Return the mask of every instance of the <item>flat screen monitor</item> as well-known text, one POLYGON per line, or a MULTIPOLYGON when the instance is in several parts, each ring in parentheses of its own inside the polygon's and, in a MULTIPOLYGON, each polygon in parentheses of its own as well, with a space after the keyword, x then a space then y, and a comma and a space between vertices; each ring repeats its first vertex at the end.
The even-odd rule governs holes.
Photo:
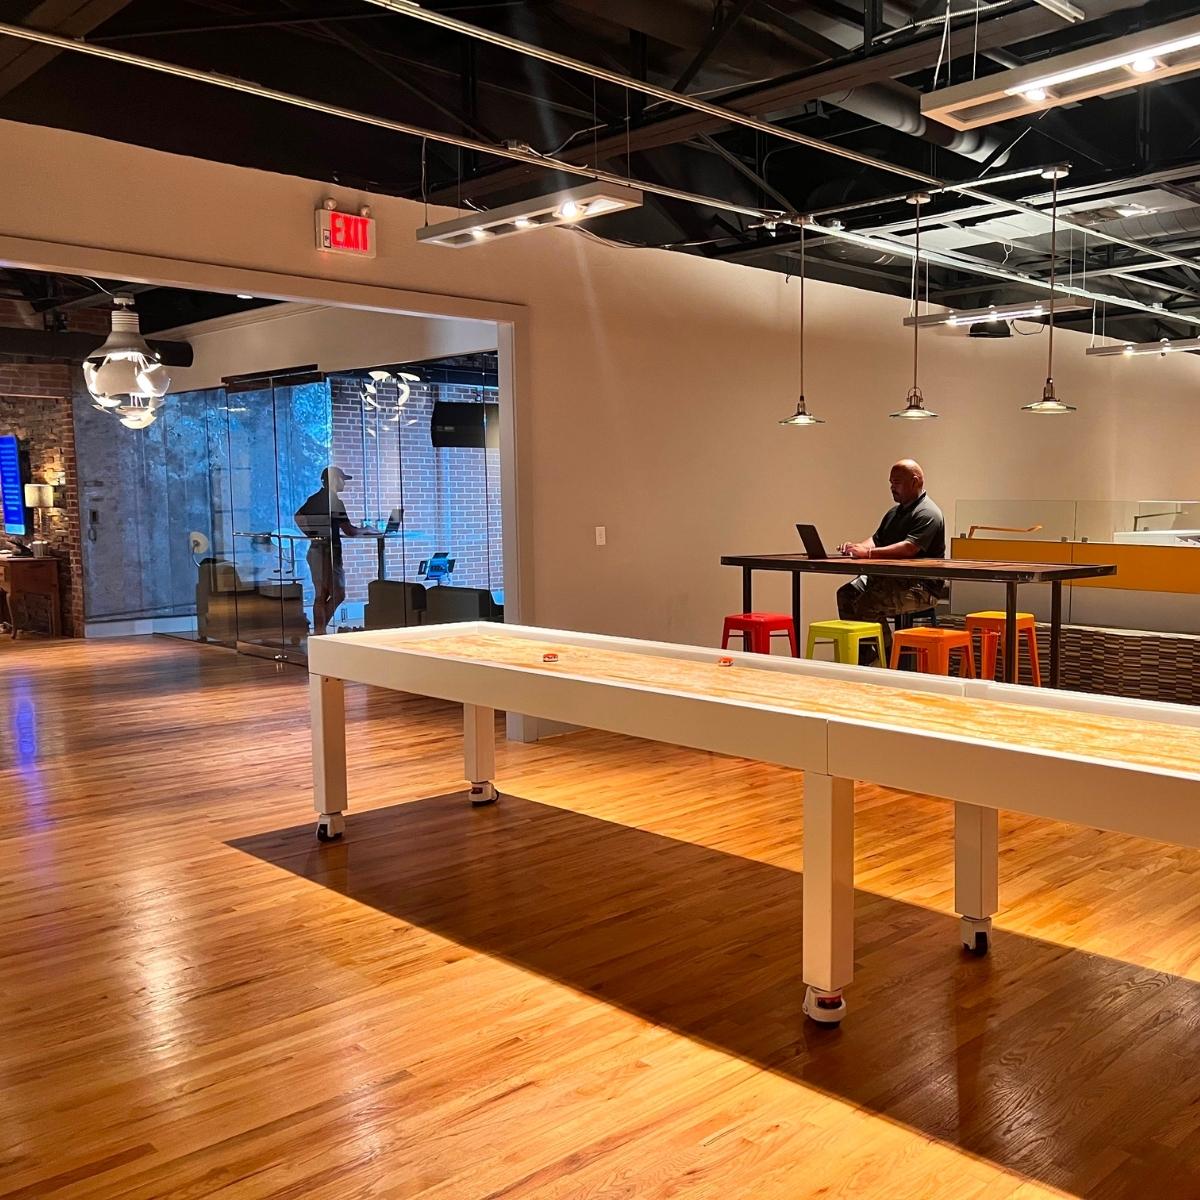
POLYGON ((418 567, 418 575, 428 580, 439 581, 453 572, 456 560, 449 557, 447 553, 439 552, 434 554, 428 560, 421 560, 418 567))
POLYGON ((18 439, 13 435, 0 435, 0 497, 2 501, 3 533, 24 537, 28 532, 24 499, 25 474, 22 468, 22 456, 18 439))

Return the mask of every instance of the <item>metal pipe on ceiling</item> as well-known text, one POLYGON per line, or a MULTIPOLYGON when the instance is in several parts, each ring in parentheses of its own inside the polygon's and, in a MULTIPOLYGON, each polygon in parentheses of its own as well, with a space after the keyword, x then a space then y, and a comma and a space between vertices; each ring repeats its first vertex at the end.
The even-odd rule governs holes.
MULTIPOLYGON (((708 102, 567 56, 449 16, 421 8, 414 0, 365 0, 376 7, 567 69, 673 104, 700 112, 730 124, 738 125, 908 179, 923 186, 950 191, 988 203, 1000 203, 1015 211, 1047 219, 1041 210, 1019 201, 1006 200, 993 196, 974 183, 948 184, 933 176, 889 163, 708 102)), ((1059 229, 1086 233, 1095 238, 1149 255, 1160 253, 1149 246, 1060 219, 1056 220, 1059 229)), ((1162 257, 1182 266, 1195 267, 1197 262, 1162 253, 1162 257)))
MULTIPOLYGON (((951 252, 931 250, 923 247, 921 251, 922 259, 951 269, 979 274, 1028 287, 1050 291, 1050 281, 1010 271, 1002 267, 951 252)), ((1093 302, 1133 309, 1161 319, 1173 319, 1200 328, 1200 316, 1166 310, 1129 298, 1100 293, 1058 280, 1055 289, 1093 302)), ((915 257, 914 247, 904 242, 847 230, 810 220, 805 226, 806 233, 816 233, 866 248, 911 259, 915 257)))
MULTIPOLYGON (((776 219, 779 213, 732 204, 728 201, 634 180, 613 173, 564 162, 533 153, 421 127, 317 101, 247 81, 36 30, 0 22, 0 36, 6 36, 172 76, 415 137, 485 153, 538 167, 637 188, 649 193, 766 220, 776 219)), ((944 265, 1032 287, 1049 286, 1042 281, 962 257, 928 252, 927 257, 944 265)), ((812 223, 811 230, 887 252, 911 256, 912 251, 905 245, 812 223)), ((1128 298, 1096 294, 1072 287, 1073 293, 1097 301, 1199 324, 1200 318, 1162 311, 1128 298)), ((974 194, 967 187, 932 181, 943 190, 974 194)), ((1131 243, 1123 243, 1156 257, 1157 251, 1131 243)), ((1015 207, 1015 203, 986 197, 989 202, 1015 207)))
POLYGON ((0 23, 0 35, 103 59, 201 83, 386 130, 590 179, 637 188, 644 192, 763 220, 773 217, 777 213, 657 184, 632 179, 596 168, 577 165, 527 151, 453 134, 434 131, 407 123, 321 102, 215 72, 186 67, 100 45, 19 26, 0 23))
POLYGON ((937 186, 943 182, 934 177, 889 163, 866 154, 766 122, 758 118, 716 105, 697 97, 681 93, 561 54, 458 19, 451 16, 422 8, 411 0, 366 0, 366 2, 391 12, 448 30, 546 63, 582 73, 592 78, 666 102, 702 112, 723 122, 742 126, 888 173, 899 175, 920 183, 937 186))

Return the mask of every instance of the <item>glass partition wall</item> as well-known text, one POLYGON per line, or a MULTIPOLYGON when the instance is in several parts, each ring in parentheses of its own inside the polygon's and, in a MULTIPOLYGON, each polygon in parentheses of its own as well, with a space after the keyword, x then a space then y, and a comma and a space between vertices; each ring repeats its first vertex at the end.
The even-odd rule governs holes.
POLYGON ((470 619, 503 619, 503 583, 498 415, 494 354, 325 375, 307 367, 225 382, 224 387, 171 395, 149 430, 130 430, 81 403, 77 413, 85 534, 88 623, 135 622, 134 630, 167 633, 286 661, 305 661, 309 633, 470 619))

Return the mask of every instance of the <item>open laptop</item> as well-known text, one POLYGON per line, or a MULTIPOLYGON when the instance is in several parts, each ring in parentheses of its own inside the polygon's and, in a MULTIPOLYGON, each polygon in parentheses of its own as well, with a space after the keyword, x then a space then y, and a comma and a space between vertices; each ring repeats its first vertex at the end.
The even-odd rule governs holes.
POLYGON ((834 557, 843 557, 839 555, 830 555, 826 551, 816 527, 811 524, 796 524, 796 529, 804 546, 808 559, 828 559, 834 557))

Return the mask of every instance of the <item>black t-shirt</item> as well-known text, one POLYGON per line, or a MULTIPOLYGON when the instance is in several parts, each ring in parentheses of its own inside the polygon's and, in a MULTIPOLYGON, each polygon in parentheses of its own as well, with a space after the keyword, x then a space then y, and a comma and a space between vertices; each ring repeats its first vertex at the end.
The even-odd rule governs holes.
MULTIPOLYGON (((946 551, 943 513, 935 503, 924 492, 909 505, 896 505, 887 512, 873 538, 875 545, 881 547, 889 546, 905 540, 913 542, 920 548, 917 557, 945 559, 946 551)), ((924 587, 935 596, 945 596, 946 588, 944 579, 904 579, 905 584, 924 587)))
POLYGON ((309 496, 295 513, 296 526, 310 539, 329 541, 335 557, 340 556, 343 525, 349 525, 348 513, 340 497, 326 489, 322 489, 309 496))
POLYGON ((884 516, 878 529, 872 537, 876 547, 886 547, 906 540, 915 543, 919 548, 918 557, 944 559, 946 552, 944 518, 942 512, 926 493, 922 493, 916 500, 907 505, 894 505, 884 516))

